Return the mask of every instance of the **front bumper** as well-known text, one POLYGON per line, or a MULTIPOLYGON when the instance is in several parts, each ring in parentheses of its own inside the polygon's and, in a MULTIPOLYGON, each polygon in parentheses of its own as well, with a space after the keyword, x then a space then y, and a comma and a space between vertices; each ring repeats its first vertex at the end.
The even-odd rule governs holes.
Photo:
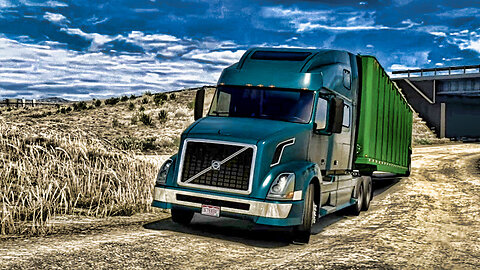
POLYGON ((154 192, 154 200, 151 206, 167 209, 171 209, 173 205, 191 208, 199 212, 203 203, 182 200, 178 199, 186 196, 199 197, 210 200, 226 202, 232 205, 237 204, 249 205, 248 209, 244 209, 221 206, 221 215, 234 217, 239 216, 250 216, 255 223, 278 226, 289 226, 301 224, 303 213, 303 201, 276 202, 255 200, 251 199, 245 199, 202 193, 164 187, 155 187, 154 192))

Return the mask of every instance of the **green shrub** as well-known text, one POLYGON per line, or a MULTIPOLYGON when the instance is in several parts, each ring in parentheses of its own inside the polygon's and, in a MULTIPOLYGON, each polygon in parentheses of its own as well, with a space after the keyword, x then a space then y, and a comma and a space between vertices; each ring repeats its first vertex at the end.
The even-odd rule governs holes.
POLYGON ((145 109, 143 106, 140 106, 139 109, 139 111, 143 112, 145 109))
POLYGON ((107 99, 103 102, 107 105, 114 105, 116 104, 121 100, 117 97, 114 97, 107 99))
POLYGON ((169 97, 170 100, 175 100, 176 98, 176 94, 175 93, 171 93, 169 97))
POLYGON ((129 98, 131 99, 129 100, 133 100, 137 98, 133 93, 132 96, 131 94, 129 98))
POLYGON ((84 110, 87 109, 87 105, 85 101, 80 101, 82 102, 74 103, 73 106, 73 110, 78 111, 84 110))
POLYGON ((142 104, 148 104, 149 100, 147 97, 144 97, 142 100, 142 104))
POLYGON ((66 110, 67 113, 72 111, 72 108, 71 107, 67 107, 66 110))
POLYGON ((120 101, 124 102, 128 100, 128 97, 125 95, 121 97, 120 101))
POLYGON ((135 107, 135 106, 131 101, 128 106, 128 109, 131 111, 133 111, 135 107))
POLYGON ((145 93, 144 91, 144 95, 149 96, 153 95, 152 94, 150 91, 146 91, 145 93))
POLYGON ((100 107, 102 103, 101 100, 95 100, 94 104, 96 107, 100 107))
POLYGON ((168 116, 166 111, 165 110, 161 110, 158 114, 158 117, 161 123, 163 123, 167 121, 168 116))
POLYGON ((147 114, 143 113, 142 112, 139 116, 139 118, 140 122, 141 122, 146 126, 152 126, 153 124, 153 122, 151 116, 147 114))
POLYGON ((153 98, 156 105, 162 105, 164 102, 168 100, 168 98, 167 94, 163 93, 158 93, 154 95, 154 98, 153 98))
POLYGON ((63 107, 60 109, 60 113, 65 114, 66 113, 66 109, 67 108, 63 107))
POLYGON ((154 144, 156 139, 155 137, 143 138, 142 139, 134 137, 128 136, 129 137, 124 137, 115 139, 114 144, 115 142, 116 147, 122 150, 139 150, 143 151, 150 150, 154 150, 158 147, 154 144))

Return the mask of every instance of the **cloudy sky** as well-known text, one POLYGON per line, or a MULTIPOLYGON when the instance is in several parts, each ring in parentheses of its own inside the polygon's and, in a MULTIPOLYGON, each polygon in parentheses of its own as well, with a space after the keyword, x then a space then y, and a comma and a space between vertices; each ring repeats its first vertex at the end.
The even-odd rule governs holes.
POLYGON ((388 71, 410 68, 480 64, 480 2, 469 0, 375 0, 369 1, 331 0, 306 1, 282 0, 198 0, 170 1, 166 0, 68 1, 0 0, 0 98, 15 97, 36 98, 57 96, 75 100, 145 92, 158 92, 214 84, 223 68, 237 61, 249 46, 282 46, 344 49, 355 53, 375 55, 388 71))

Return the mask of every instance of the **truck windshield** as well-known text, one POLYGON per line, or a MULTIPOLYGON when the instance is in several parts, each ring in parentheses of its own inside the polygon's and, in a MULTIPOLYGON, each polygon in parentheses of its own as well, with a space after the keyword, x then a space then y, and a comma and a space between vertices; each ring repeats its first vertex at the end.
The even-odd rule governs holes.
POLYGON ((276 90, 269 88, 241 87, 235 86, 219 86, 212 102, 209 113, 210 116, 233 117, 260 118, 265 119, 285 121, 299 123, 308 123, 311 117, 313 104, 314 95, 314 91, 308 91, 285 89, 276 90))

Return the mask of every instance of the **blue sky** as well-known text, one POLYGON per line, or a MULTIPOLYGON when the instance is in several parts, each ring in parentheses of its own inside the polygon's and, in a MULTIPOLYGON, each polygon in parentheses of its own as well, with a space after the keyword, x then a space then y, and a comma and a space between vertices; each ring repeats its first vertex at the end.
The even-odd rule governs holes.
POLYGON ((19 0, 0 0, 0 98, 13 97, 37 98, 56 96, 75 100, 105 97, 126 94, 138 94, 146 91, 157 92, 214 84, 223 68, 237 61, 246 49, 255 46, 281 46, 344 49, 355 53, 375 55, 388 71, 410 68, 480 64, 480 1, 389 0, 361 1, 340 0, 336 1, 250 0, 205 1, 197 0, 173 1, 160 0, 76 1, 53 0, 49 1, 19 0))

